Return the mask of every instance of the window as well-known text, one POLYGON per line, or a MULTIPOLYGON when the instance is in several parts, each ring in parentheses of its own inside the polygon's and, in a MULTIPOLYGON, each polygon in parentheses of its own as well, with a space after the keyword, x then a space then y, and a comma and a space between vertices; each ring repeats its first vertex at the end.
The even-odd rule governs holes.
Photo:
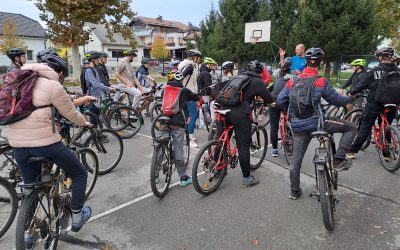
POLYGON ((28 50, 27 53, 27 60, 33 60, 33 51, 32 50, 28 50))
POLYGON ((113 50, 112 52, 111 50, 112 58, 120 58, 124 57, 123 52, 123 50, 113 50))

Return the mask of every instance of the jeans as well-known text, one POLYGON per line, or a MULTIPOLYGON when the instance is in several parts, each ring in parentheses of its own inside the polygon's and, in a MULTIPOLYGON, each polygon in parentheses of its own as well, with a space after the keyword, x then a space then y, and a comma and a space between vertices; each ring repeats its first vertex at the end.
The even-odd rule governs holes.
POLYGON ((281 110, 275 107, 271 106, 270 108, 269 106, 270 125, 270 136, 273 150, 278 148, 278 136, 279 128, 280 116, 281 110))
MULTIPOLYGON (((204 115, 202 109, 201 110, 200 108, 199 113, 200 126, 205 126, 206 121, 204 119, 204 115)), ((210 102, 210 96, 202 96, 203 99, 205 104, 208 106, 209 106, 210 102)), ((208 115, 210 115, 209 113, 208 115)))
POLYGON ((190 116, 188 127, 189 134, 194 134, 195 125, 198 117, 198 114, 196 106, 196 102, 192 101, 188 101, 190 102, 187 102, 187 106, 189 113, 189 118, 190 116))
POLYGON ((17 162, 18 167, 21 171, 24 183, 28 184, 40 181, 38 178, 41 173, 41 164, 28 164, 27 161, 31 156, 49 158, 59 167, 63 170, 68 177, 72 179, 72 199, 71 206, 72 210, 82 210, 85 200, 85 194, 88 174, 86 169, 76 156, 73 151, 69 150, 62 142, 59 142, 54 144, 42 147, 28 148, 14 148, 14 156, 17 162))
POLYGON ((141 91, 134 87, 129 87, 124 84, 121 83, 114 86, 114 87, 120 91, 116 91, 114 99, 114 101, 118 101, 118 100, 120 96, 121 92, 124 92, 128 95, 129 101, 132 105, 133 108, 136 108, 139 104, 142 95, 141 91))
POLYGON ((185 132, 185 128, 177 128, 179 129, 175 129, 171 130, 171 135, 173 139, 173 143, 174 155, 175 163, 177 170, 178 174, 182 180, 184 178, 187 176, 186 171, 185 161, 184 148, 184 143, 185 135, 184 137, 185 132))

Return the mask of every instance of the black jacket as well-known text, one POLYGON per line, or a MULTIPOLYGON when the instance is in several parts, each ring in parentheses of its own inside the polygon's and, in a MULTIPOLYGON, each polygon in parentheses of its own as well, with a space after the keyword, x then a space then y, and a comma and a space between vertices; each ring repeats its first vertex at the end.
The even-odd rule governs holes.
POLYGON ((173 87, 179 87, 183 88, 180 94, 179 101, 179 106, 180 112, 179 112, 175 115, 171 115, 171 121, 172 119, 171 125, 175 125, 181 127, 185 127, 186 122, 185 118, 187 119, 189 116, 189 114, 186 106, 188 101, 197 101, 199 100, 199 96, 191 91, 191 90, 183 86, 181 82, 175 80, 167 82, 169 83, 166 84, 169 85, 173 87))
POLYGON ((99 75, 100 79, 101 82, 106 86, 110 86, 109 81, 109 76, 106 65, 100 64, 99 64, 95 66, 95 67, 99 75))
POLYGON ((205 96, 210 96, 211 94, 211 89, 206 87, 212 85, 211 69, 209 69, 206 65, 202 64, 200 68, 200 73, 197 79, 197 84, 200 95, 205 96))
POLYGON ((366 74, 364 78, 355 86, 351 89, 349 93, 353 95, 357 94, 364 90, 369 90, 369 93, 367 98, 367 102, 372 103, 376 103, 375 98, 376 91, 378 87, 379 82, 384 72, 396 71, 400 70, 395 64, 390 64, 392 63, 386 64, 381 63, 376 67, 374 68, 366 74))
POLYGON ((363 71, 359 72, 354 72, 348 80, 339 87, 342 89, 344 89, 350 86, 351 86, 351 90, 366 76, 367 72, 368 71, 363 71))
POLYGON ((284 88, 289 80, 290 78, 291 80, 292 76, 291 74, 287 74, 284 76, 280 76, 276 81, 271 92, 272 97, 276 100, 279 94, 284 88))

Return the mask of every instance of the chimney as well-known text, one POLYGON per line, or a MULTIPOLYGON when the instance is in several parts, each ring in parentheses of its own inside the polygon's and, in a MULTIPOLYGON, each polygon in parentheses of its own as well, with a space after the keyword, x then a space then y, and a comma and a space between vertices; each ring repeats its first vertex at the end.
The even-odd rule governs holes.
POLYGON ((160 21, 162 21, 162 16, 160 14, 156 19, 160 21))

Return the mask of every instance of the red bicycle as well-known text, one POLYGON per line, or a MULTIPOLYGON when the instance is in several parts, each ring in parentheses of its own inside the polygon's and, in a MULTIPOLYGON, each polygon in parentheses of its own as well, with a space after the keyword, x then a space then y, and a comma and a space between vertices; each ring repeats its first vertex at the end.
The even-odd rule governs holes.
POLYGON ((286 160, 289 165, 292 158, 293 152, 293 137, 288 118, 286 114, 286 112, 281 112, 280 122, 279 129, 281 141, 281 144, 284 151, 286 160))
MULTIPOLYGON (((214 192, 221 184, 227 172, 228 167, 235 168, 238 163, 238 150, 232 135, 233 131, 233 125, 225 125, 225 130, 219 138, 218 140, 211 140, 200 149, 194 161, 193 165, 192 174, 193 184, 196 191, 203 195, 207 195, 214 192)), ((259 168, 264 159, 267 151, 268 140, 267 133, 264 127, 258 125, 257 118, 252 121, 255 126, 252 127, 252 140, 250 146, 250 155, 251 169, 253 170, 259 168)), ((220 121, 225 121, 225 115, 231 111, 229 110, 216 110, 216 119, 220 121)))

